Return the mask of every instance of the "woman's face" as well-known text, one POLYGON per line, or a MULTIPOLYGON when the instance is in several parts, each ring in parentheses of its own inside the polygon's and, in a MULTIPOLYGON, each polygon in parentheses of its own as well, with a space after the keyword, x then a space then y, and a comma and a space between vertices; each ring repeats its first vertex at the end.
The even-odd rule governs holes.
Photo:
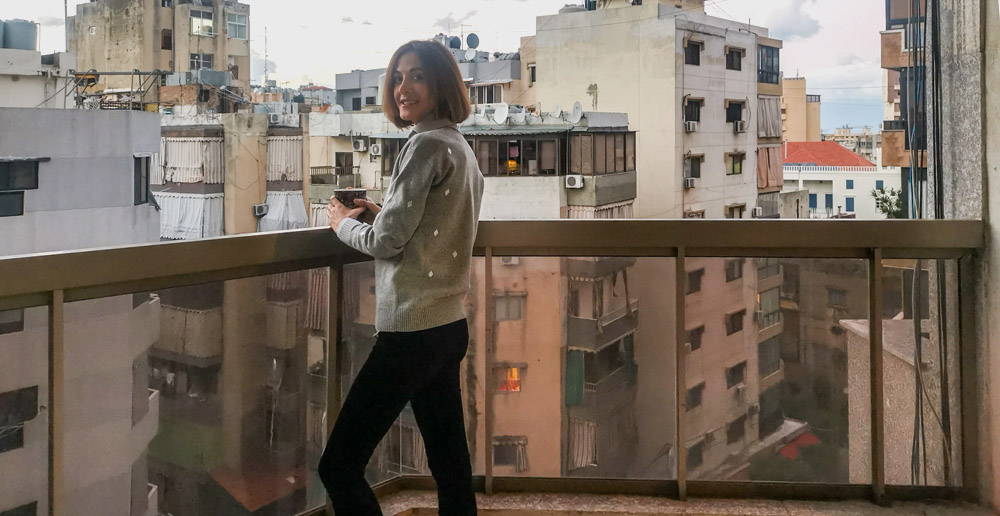
POLYGON ((416 124, 432 111, 434 105, 434 101, 428 88, 426 78, 419 59, 414 52, 407 52, 400 57, 397 63, 397 68, 393 72, 393 96, 402 119, 416 124))

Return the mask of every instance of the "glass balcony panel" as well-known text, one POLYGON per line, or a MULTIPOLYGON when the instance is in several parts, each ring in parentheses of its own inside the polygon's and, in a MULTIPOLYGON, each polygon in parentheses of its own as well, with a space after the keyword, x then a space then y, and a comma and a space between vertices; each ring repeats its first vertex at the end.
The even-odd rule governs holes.
POLYGON ((326 402, 325 319, 329 288, 313 279, 325 275, 326 269, 293 272, 70 303, 66 303, 66 393, 65 476, 66 502, 76 515, 249 514, 263 510, 276 515, 293 515, 325 504, 325 492, 314 471, 326 440, 325 416, 326 402))
POLYGON ((48 411, 44 408, 49 405, 48 372, 48 307, 33 307, 14 310, 0 311, 0 372, 0 458, 0 479, 0 512, 19 509, 27 511, 33 508, 40 514, 48 513, 48 443, 48 411))
MULTIPOLYGON (((686 457, 690 480, 765 481, 854 484, 870 482, 870 463, 854 455, 849 440, 849 395, 856 389, 868 389, 869 372, 848 375, 848 337, 842 320, 854 320, 867 328, 868 302, 868 267, 862 260, 780 259, 734 259, 699 258, 687 260, 687 270, 703 270, 700 290, 687 296, 686 315, 688 327, 704 327, 699 350, 691 352, 686 370, 688 386, 700 385, 700 404, 686 412, 686 457)), ((863 430, 857 437, 867 439, 869 434, 863 430)))
MULTIPOLYGON (((495 256, 492 271, 494 311, 495 377, 493 397, 493 439, 478 451, 492 454, 495 476, 676 479, 675 414, 675 391, 674 260, 663 258, 580 257, 564 258, 495 256)), ((485 328, 480 324, 475 332, 485 339, 485 328)), ((481 344, 476 355, 485 352, 481 344)))
MULTIPOLYGON (((885 292, 883 330, 885 397, 886 483, 897 485, 962 485, 961 461, 961 417, 957 309, 958 287, 955 261, 942 261, 940 270, 936 260, 884 260, 885 292), (915 318, 919 321, 921 347, 915 345, 915 318), (943 292, 938 283, 942 271, 945 282, 943 292)), ((862 344, 868 340, 859 334, 856 339, 862 344)))

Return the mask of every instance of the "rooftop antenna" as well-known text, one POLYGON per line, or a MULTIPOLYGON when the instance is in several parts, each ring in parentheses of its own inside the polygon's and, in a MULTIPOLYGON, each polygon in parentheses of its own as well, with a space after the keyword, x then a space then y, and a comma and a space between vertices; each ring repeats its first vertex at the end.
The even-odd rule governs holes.
POLYGON ((264 86, 266 89, 267 85, 269 76, 268 75, 268 59, 267 36, 267 26, 265 26, 264 37, 265 54, 264 59, 264 86))
POLYGON ((493 119, 496 124, 502 124, 506 122, 509 114, 509 106, 506 102, 502 102, 496 107, 493 119))
POLYGON ((569 119, 567 121, 575 125, 581 121, 583 114, 582 104, 578 101, 574 103, 572 114, 569 115, 569 119))

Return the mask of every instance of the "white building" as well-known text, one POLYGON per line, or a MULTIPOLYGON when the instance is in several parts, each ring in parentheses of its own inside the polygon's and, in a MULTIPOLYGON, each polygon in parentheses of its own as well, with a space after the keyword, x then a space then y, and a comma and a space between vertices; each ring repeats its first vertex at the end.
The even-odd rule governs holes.
POLYGON ((787 143, 784 167, 784 192, 808 191, 810 218, 824 218, 841 217, 874 220, 885 218, 876 205, 873 190, 900 189, 900 174, 897 168, 879 167, 833 141, 787 143))
MULTIPOLYGON (((159 140, 159 122, 155 114, 126 111, 96 111, 0 108, 0 240, 0 256, 158 242, 159 214, 149 201, 148 171, 159 140)), ((147 479, 147 447, 159 429, 159 392, 148 389, 148 351, 159 335, 159 299, 144 293, 65 304, 65 420, 63 434, 66 506, 80 516, 156 516, 156 492, 147 479)), ((48 309, 41 307, 0 312, 0 479, 0 514, 48 514, 47 468, 48 454, 48 309)))
POLYGON ((34 23, 20 20, 6 21, 0 20, 0 35, 8 32, 6 46, 0 36, 0 107, 49 108, 64 108, 75 105, 72 96, 74 91, 73 82, 67 75, 68 70, 76 68, 76 59, 73 53, 59 53, 43 55, 37 49, 35 34, 36 27, 34 23), (16 32, 21 37, 15 38, 10 35, 16 32))

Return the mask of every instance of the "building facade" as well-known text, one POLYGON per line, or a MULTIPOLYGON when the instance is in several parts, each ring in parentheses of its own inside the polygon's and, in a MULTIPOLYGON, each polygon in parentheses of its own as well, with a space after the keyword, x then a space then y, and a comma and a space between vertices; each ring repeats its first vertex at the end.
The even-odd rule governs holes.
POLYGON ((821 95, 807 94, 806 87, 806 79, 802 77, 782 78, 782 124, 785 141, 793 142, 813 142, 821 140, 821 95))
POLYGON ((13 34, 16 30, 24 37, 16 38, 9 36, 5 39, 0 36, 0 90, 3 94, 0 98, 0 107, 21 108, 66 108, 74 105, 68 71, 77 68, 75 55, 71 53, 58 53, 43 55, 37 50, 37 41, 35 37, 37 26, 32 22, 21 20, 12 20, 5 22, 0 19, 0 27, 5 27, 1 32, 13 34))

